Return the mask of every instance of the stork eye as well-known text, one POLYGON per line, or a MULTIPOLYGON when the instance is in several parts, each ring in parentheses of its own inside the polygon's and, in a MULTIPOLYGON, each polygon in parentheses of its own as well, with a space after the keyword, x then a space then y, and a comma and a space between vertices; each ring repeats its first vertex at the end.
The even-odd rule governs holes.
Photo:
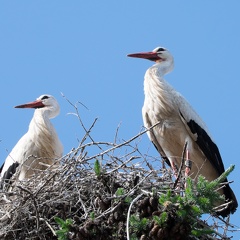
POLYGON ((157 52, 165 51, 167 50, 163 48, 159 48, 158 47, 157 52))
POLYGON ((43 96, 41 99, 41 100, 48 99, 50 97, 48 96, 43 96))

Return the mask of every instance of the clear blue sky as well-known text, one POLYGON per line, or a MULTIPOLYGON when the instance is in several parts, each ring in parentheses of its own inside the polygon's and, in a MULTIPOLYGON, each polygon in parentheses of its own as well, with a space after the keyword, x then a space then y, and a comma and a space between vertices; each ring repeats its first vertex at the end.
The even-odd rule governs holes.
MULTIPOLYGON (((240 202, 239 179, 239 151, 240 85, 239 81, 240 31, 240 1, 234 0, 229 2, 223 1, 146 1, 142 3, 138 1, 79 1, 75 0, 67 1, 58 0, 50 1, 0 1, 0 104, 1 108, 0 153, 1 163, 19 139, 27 130, 33 111, 13 108, 13 106, 30 101, 45 93, 55 95, 61 106, 61 114, 53 121, 67 154, 72 147, 77 147, 77 139, 81 139, 84 133, 76 117, 66 114, 74 110, 61 95, 61 91, 73 103, 79 101, 87 106, 89 110, 79 105, 79 111, 86 127, 90 126, 95 117, 99 118, 92 135, 96 141, 112 141, 117 127, 121 122, 119 138, 127 139, 137 134, 142 126, 141 110, 143 102, 143 79, 145 71, 152 63, 146 60, 126 58, 127 53, 151 50, 158 46, 163 46, 169 49, 175 57, 175 70, 165 77, 178 91, 182 93, 204 120, 220 150, 226 168, 231 164, 236 164, 236 169, 229 179, 234 181, 232 186, 240 202)), ((145 135, 142 144, 151 155, 158 156, 145 135)), ((232 218, 231 222, 239 226, 239 209, 232 218)), ((240 234, 236 232, 234 239, 240 239, 240 234)))

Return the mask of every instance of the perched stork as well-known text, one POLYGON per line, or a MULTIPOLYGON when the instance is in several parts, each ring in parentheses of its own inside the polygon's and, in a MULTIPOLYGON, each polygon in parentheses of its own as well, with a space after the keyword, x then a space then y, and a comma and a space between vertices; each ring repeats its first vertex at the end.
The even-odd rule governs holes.
POLYGON ((1 168, 1 187, 3 187, 5 182, 8 182, 16 171, 19 166, 20 168, 18 179, 22 180, 30 177, 39 170, 43 170, 54 163, 56 159, 62 156, 63 151, 63 147, 53 126, 50 121, 50 119, 55 117, 59 114, 60 110, 59 104, 53 96, 45 94, 40 96, 37 100, 32 102, 17 106, 14 108, 36 108, 34 115, 30 123, 28 131, 17 143, 5 160, 5 162, 1 168))
MULTIPOLYGON (((131 57, 148 59, 156 63, 146 71, 144 82, 145 101, 142 110, 143 119, 145 128, 149 128, 156 124, 158 124, 147 134, 163 158, 175 171, 180 166, 181 158, 185 143, 187 143, 186 158, 192 161, 191 173, 191 177, 195 178, 200 174, 206 177, 207 180, 211 181, 217 178, 225 171, 223 163, 217 146, 212 139, 208 132, 207 128, 202 120, 180 93, 178 92, 164 80, 163 76, 173 70, 174 64, 174 59, 168 50, 162 47, 157 47, 151 52, 146 52, 130 54, 127 56, 131 57)), ((224 217, 230 213, 234 213, 238 205, 235 195, 229 185, 226 185, 221 192, 225 195, 226 202, 233 201, 229 204, 227 209, 218 213, 224 217)))

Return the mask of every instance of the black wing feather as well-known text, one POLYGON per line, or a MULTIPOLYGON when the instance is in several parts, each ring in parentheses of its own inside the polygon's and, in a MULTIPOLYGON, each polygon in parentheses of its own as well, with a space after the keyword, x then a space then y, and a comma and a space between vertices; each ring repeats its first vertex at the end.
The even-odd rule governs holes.
MULTIPOLYGON (((205 130, 197 124, 194 120, 190 120, 187 124, 193 134, 197 134, 197 138, 196 142, 206 157, 211 163, 213 167, 218 171, 216 172, 218 172, 220 176, 225 170, 221 156, 219 150, 217 146, 211 139, 205 130)), ((238 203, 234 193, 228 184, 227 183, 223 189, 226 201, 227 202, 232 200, 232 202, 228 207, 228 208, 221 211, 218 214, 224 217, 226 217, 229 213, 233 213, 235 212, 237 207, 238 207, 238 203)), ((227 178, 222 182, 228 182, 227 178)))
MULTIPOLYGON (((5 184, 5 183, 9 183, 11 178, 16 171, 18 166, 20 165, 18 164, 20 163, 17 162, 13 163, 13 164, 9 166, 8 170, 4 173, 0 184, 0 189, 4 189, 3 188, 5 184)), ((4 166, 3 164, 0 170, 2 173, 3 166, 4 166)))
POLYGON ((223 163, 219 150, 217 146, 211 139, 205 130, 198 125, 194 120, 190 120, 187 124, 193 134, 197 134, 197 139, 196 141, 198 145, 207 158, 220 175, 225 171, 223 163))

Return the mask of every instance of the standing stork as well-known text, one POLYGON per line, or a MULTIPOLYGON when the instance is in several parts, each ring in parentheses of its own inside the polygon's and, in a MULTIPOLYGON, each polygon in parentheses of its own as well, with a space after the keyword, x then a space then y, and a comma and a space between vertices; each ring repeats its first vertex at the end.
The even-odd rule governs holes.
POLYGON ((4 164, 1 168, 1 187, 3 188, 4 184, 10 180, 12 176, 16 171, 19 166, 20 168, 18 179, 21 180, 31 177, 35 173, 36 173, 40 170, 45 170, 49 166, 55 163, 56 159, 62 156, 63 151, 63 147, 53 126, 50 121, 50 119, 55 117, 59 114, 60 110, 59 104, 53 96, 45 94, 40 96, 37 100, 32 102, 17 106, 14 108, 36 108, 34 114, 29 126, 28 132, 20 139, 7 157, 4 164))
MULTIPOLYGON (((187 142, 186 159, 192 160, 191 177, 194 178, 200 174, 206 177, 207 180, 211 181, 219 177, 225 170, 217 145, 212 140, 204 123, 198 115, 180 93, 179 93, 163 79, 164 75, 172 71, 174 66, 174 59, 168 50, 162 47, 157 47, 151 52, 146 52, 130 54, 127 56, 131 57, 148 59, 156 63, 146 71, 144 81, 144 87, 145 99, 142 111, 144 126, 149 128, 157 124, 151 131, 148 131, 148 136, 164 160, 172 167, 175 172, 180 165, 184 146, 187 142)), ((218 213, 224 217, 235 212, 238 205, 236 198, 230 186, 227 183, 221 192, 225 195, 226 202, 231 202, 228 206, 228 208, 218 213)))

